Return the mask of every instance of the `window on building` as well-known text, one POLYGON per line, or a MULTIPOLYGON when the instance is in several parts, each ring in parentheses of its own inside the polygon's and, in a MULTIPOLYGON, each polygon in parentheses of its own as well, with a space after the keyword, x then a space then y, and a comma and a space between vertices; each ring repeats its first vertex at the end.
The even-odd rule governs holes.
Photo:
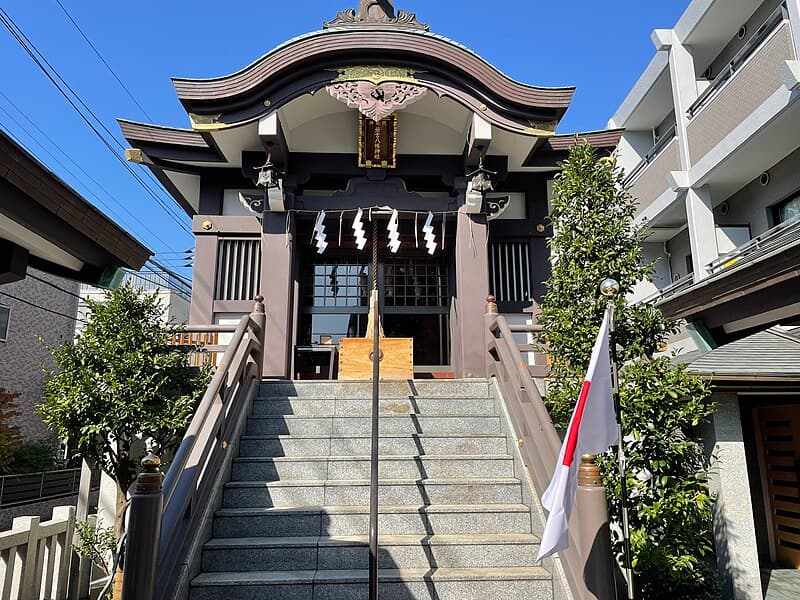
POLYGON ((778 224, 800 218, 800 193, 782 202, 775 207, 775 222, 778 224))
POLYGON ((0 342, 5 342, 7 338, 10 316, 10 307, 2 305, 0 305, 0 342))

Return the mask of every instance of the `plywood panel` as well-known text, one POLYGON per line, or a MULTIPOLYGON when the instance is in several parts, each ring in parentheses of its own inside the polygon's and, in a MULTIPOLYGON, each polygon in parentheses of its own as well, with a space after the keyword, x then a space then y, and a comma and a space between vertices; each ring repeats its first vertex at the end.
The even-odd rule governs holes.
MULTIPOLYGON (((346 380, 363 381, 372 379, 372 361, 370 355, 373 350, 373 340, 365 338, 345 338, 340 341, 339 352, 339 380, 346 380)), ((380 343, 380 348, 383 355, 380 365, 380 380, 406 380, 413 379, 413 338, 381 338, 380 343)))

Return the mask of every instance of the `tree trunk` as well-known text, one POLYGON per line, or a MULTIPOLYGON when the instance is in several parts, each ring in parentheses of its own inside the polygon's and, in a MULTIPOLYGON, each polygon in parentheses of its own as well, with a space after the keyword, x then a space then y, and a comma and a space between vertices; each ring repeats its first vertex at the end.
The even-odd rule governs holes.
MULTIPOLYGON (((114 531, 115 537, 118 543, 125 531, 125 514, 128 502, 126 494, 118 484, 117 490, 116 515, 114 525, 114 531)), ((115 576, 112 591, 112 600, 122 600, 122 586, 124 574, 123 555, 120 559, 115 576)))

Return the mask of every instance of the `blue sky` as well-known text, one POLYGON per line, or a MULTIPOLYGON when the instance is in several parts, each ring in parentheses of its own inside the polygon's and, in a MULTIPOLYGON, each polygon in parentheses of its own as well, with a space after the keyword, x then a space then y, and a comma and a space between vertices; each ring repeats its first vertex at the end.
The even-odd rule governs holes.
MULTIPOLYGON (((513 78, 533 85, 577 85, 575 100, 558 130, 564 133, 602 128, 655 52, 649 34, 655 28, 672 27, 686 6, 685 0, 617 0, 606 4, 588 0, 505 0, 499 1, 401 0, 394 5, 414 12, 436 32, 463 43, 513 78)), ((175 97, 170 76, 213 77, 236 71, 288 38, 317 29, 340 9, 357 5, 357 0, 297 0, 285 3, 257 0, 218 2, 203 0, 141 0, 134 2, 60 0, 66 9, 104 56, 155 123, 188 127, 188 119, 175 97)), ((5 30, 0 27, 0 54, 5 73, 0 98, 0 125, 19 139, 56 173, 157 253, 182 251, 193 246, 191 235, 163 210, 105 148, 5 30), (38 132, 26 117, 50 138, 38 132)), ((3 8, 104 123, 121 139, 114 119, 118 117, 149 121, 113 78, 66 17, 55 0, 4 0, 3 8)), ((157 189, 162 199, 174 205, 164 190, 157 189)), ((177 208, 173 211, 188 225, 188 218, 177 208)))

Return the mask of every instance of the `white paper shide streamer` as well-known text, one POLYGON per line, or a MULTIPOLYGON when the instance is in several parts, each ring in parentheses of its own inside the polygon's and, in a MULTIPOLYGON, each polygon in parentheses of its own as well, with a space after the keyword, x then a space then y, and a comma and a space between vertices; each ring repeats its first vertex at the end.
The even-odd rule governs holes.
POLYGON ((326 240, 327 236, 325 232, 325 227, 324 222, 326 215, 325 211, 320 211, 314 227, 314 241, 315 239, 318 254, 323 254, 329 245, 326 240))
POLYGON ((429 212, 425 223, 422 229, 425 235, 424 236, 426 243, 426 247, 430 256, 434 254, 437 248, 436 237, 434 230, 433 224, 432 224, 434 216, 432 212, 429 212))
POLYGON ((401 245, 399 232, 398 228, 399 224, 399 214, 397 210, 393 210, 392 214, 387 227, 389 240, 388 247, 392 253, 397 253, 401 245))
POLYGON ((363 217, 363 210, 359 208, 352 225, 355 237, 355 241, 356 247, 360 250, 364 249, 367 241, 364 230, 363 217))

